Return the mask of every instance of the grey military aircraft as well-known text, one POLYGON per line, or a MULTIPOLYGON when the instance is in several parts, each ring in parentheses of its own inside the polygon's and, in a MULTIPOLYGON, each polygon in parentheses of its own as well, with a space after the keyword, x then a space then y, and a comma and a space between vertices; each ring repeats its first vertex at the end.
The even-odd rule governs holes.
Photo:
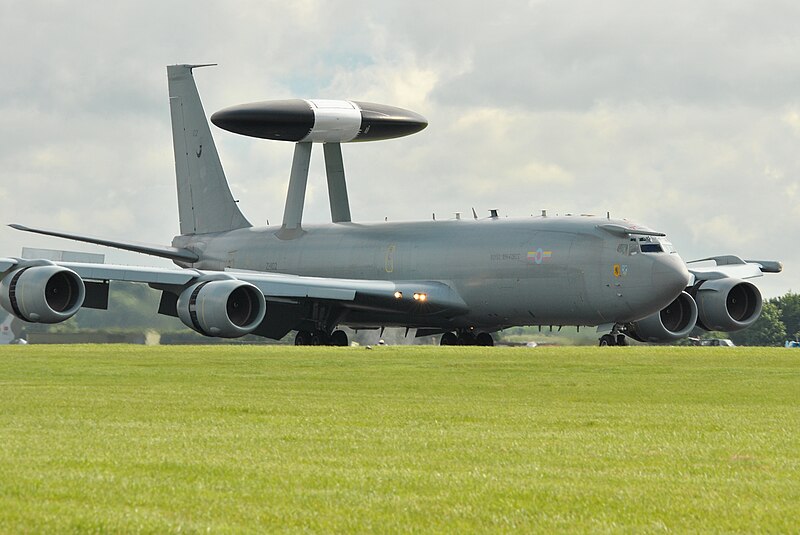
POLYGON ((212 115, 212 123, 241 134, 296 143, 282 225, 254 228, 240 211, 229 189, 193 77, 194 65, 167 66, 181 233, 167 247, 12 225, 16 229, 92 243, 171 259, 180 269, 152 268, 0 257, 0 304, 10 313, 27 322, 57 323, 72 317, 81 307, 107 308, 110 281, 138 281, 162 292, 158 313, 175 316, 195 331, 211 337, 239 337, 250 333, 277 340, 296 330, 295 344, 348 345, 342 326, 362 329, 392 326, 416 330, 416 336, 441 334, 441 345, 493 345, 492 333, 511 326, 598 326, 601 345, 625 345, 628 337, 647 342, 668 342, 687 336, 696 325, 709 330, 732 331, 750 326, 761 314, 762 295, 749 279, 782 269, 775 261, 746 261, 731 255, 707 258, 705 264, 685 263, 663 233, 623 220, 592 216, 500 218, 494 210, 488 217, 418 222, 355 223, 351 219, 340 143, 406 136, 428 125, 423 116, 398 108, 361 102, 309 100, 268 101, 229 108, 212 115), (302 216, 312 144, 323 143, 332 223, 304 226, 302 216))

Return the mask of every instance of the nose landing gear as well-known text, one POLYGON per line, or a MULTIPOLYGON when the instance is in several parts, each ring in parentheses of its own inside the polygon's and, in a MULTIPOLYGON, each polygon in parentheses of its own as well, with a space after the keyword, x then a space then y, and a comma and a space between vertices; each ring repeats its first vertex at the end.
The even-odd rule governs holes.
POLYGON ((599 346, 628 346, 628 341, 626 335, 620 332, 620 326, 616 325, 611 333, 601 336, 599 340, 599 346))

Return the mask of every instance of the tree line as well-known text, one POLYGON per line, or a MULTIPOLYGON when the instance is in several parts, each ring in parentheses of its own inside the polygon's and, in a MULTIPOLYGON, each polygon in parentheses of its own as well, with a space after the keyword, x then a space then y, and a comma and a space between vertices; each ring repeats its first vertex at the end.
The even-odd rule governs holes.
POLYGON ((758 346, 783 346, 786 340, 797 340, 800 336, 800 294, 790 292, 782 296, 769 299, 764 302, 760 318, 749 328, 740 331, 728 333, 728 337, 737 345, 758 346))

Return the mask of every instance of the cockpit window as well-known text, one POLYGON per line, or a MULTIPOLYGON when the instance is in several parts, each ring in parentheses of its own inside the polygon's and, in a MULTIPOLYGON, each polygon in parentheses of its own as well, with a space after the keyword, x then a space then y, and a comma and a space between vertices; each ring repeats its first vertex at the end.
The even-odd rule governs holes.
POLYGON ((677 252, 674 246, 668 240, 664 238, 660 238, 659 242, 660 242, 664 251, 670 253, 670 254, 674 253, 678 253, 677 252))
POLYGON ((660 243, 643 243, 640 245, 642 253, 659 253, 664 251, 660 243))
POLYGON ((650 236, 641 236, 637 237, 631 237, 629 245, 629 254, 635 254, 639 252, 652 254, 666 252, 671 254, 676 252, 675 249, 669 241, 662 237, 650 236))

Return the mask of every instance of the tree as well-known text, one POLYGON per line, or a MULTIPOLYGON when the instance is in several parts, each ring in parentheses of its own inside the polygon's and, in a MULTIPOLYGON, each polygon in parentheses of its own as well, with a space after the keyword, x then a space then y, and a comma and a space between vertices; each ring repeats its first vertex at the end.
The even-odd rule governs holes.
POLYGON ((778 306, 781 310, 781 319, 785 327, 787 335, 791 338, 795 338, 800 336, 800 294, 790 292, 780 297, 770 299, 769 302, 778 306))
POLYGON ((770 346, 783 345, 786 337, 786 329, 782 320, 781 310, 777 305, 772 302, 765 302, 762 311, 760 318, 751 326, 746 329, 739 331, 730 333, 730 338, 736 345, 757 346, 770 346))

